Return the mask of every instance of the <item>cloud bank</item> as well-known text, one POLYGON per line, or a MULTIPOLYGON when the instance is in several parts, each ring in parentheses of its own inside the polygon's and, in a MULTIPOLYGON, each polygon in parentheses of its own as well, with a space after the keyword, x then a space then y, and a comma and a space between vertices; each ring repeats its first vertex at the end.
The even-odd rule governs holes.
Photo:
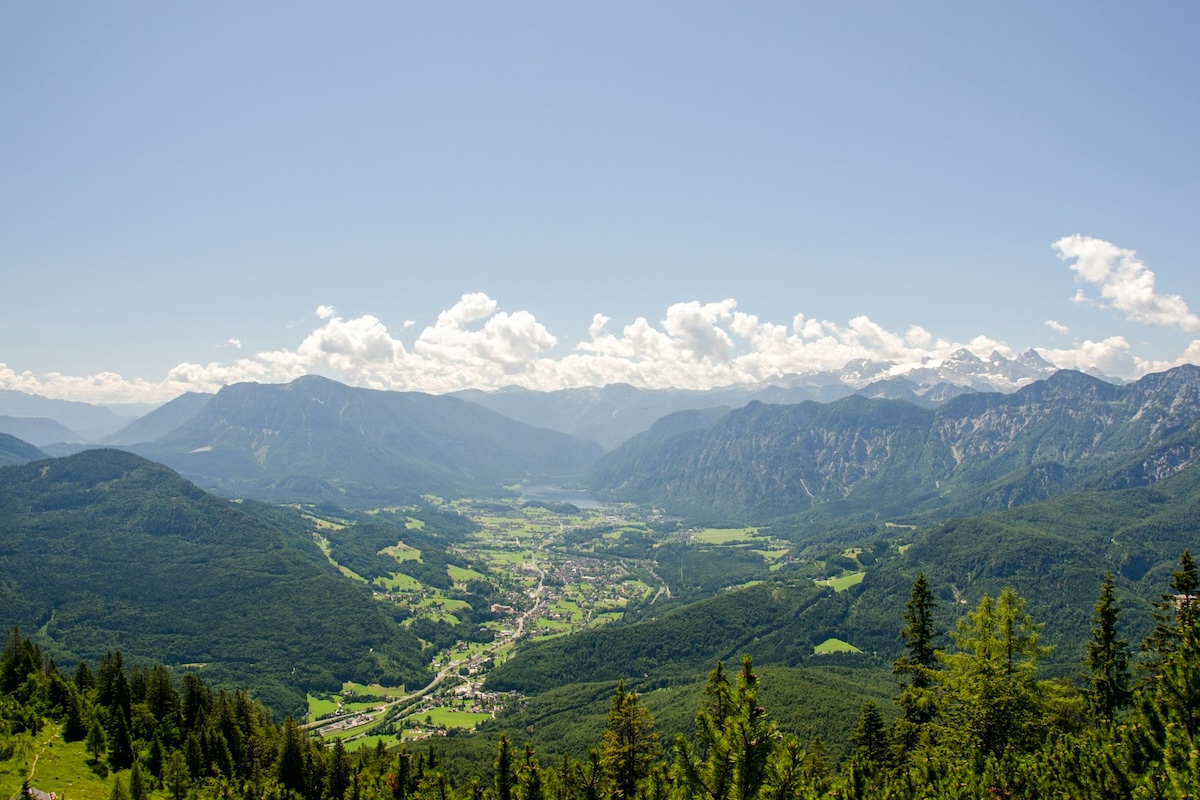
MULTIPOLYGON (((888 330, 864 315, 839 323, 796 314, 789 323, 771 322, 739 310, 735 299, 671 304, 657 323, 641 317, 618 328, 605 313, 594 314, 586 340, 565 353, 556 352, 559 340, 527 311, 504 311, 487 294, 467 293, 406 344, 376 316, 342 317, 332 305, 315 308, 316 327, 293 348, 260 352, 225 363, 182 363, 170 370, 162 381, 130 380, 111 372, 84 377, 14 371, 0 363, 0 387, 50 396, 97 402, 152 402, 168 400, 186 391, 212 392, 235 381, 286 382, 308 373, 323 374, 356 386, 441 393, 467 388, 497 388, 508 385, 547 390, 623 382, 646 388, 702 388, 768 380, 785 374, 838 370, 855 358, 915 365, 925 359, 943 359, 962 347, 986 358, 994 350, 1010 358, 1015 354, 1007 344, 982 334, 964 342, 946 340, 915 324, 902 332, 888 330)), ((1073 235, 1056 241, 1052 247, 1083 284, 1098 289, 1100 300, 1082 299, 1116 311, 1132 321, 1200 332, 1200 322, 1180 296, 1156 294, 1153 274, 1136 255, 1102 240, 1073 235)), ((1065 348, 1038 348, 1042 356, 1060 367, 1099 370, 1111 376, 1132 377, 1200 359, 1200 340, 1195 341, 1174 363, 1138 359, 1125 337, 1114 336, 1098 341, 1077 341, 1065 348)), ((1059 336, 1069 333, 1068 327, 1050 319, 1045 324, 1059 336)), ((416 329, 406 320, 400 330, 416 329)))

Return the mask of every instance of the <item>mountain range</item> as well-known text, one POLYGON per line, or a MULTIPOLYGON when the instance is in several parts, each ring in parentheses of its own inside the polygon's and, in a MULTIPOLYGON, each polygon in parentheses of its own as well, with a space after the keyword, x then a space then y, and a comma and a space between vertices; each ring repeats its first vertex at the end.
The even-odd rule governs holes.
MULTIPOLYGON (((849 362, 840 369, 783 375, 763 382, 699 390, 643 389, 624 384, 545 391, 508 387, 494 391, 466 390, 452 394, 521 422, 566 433, 613 449, 660 418, 676 411, 720 406, 741 407, 755 400, 776 405, 813 400, 827 403, 855 393, 874 398, 901 399, 930 408, 958 395, 976 391, 1010 392, 1050 375, 1057 369, 1031 349, 1011 360, 995 352, 983 360, 963 348, 944 359, 905 364, 860 359, 849 362)), ((0 430, 50 448, 57 456, 76 452, 83 443, 125 446, 154 441, 178 427, 200 411, 212 394, 190 392, 138 418, 139 405, 120 406, 122 417, 109 408, 27 394, 13 390, 0 390, 0 416, 50 419, 69 430, 23 435, 0 424, 0 430)))
POLYGON ((1031 349, 1011 360, 994 351, 986 361, 962 348, 944 359, 907 364, 859 359, 847 363, 839 370, 784 375, 762 382, 701 390, 641 389, 624 383, 544 392, 510 386, 496 391, 467 390, 454 393, 458 397, 488 407, 511 418, 593 440, 607 449, 615 448, 666 415, 677 411, 727 406, 735 409, 755 401, 771 404, 793 404, 805 401, 830 402, 856 393, 871 398, 906 400, 917 405, 931 407, 968 392, 1010 392, 1052 375, 1057 369, 1031 349))
POLYGON ((663 419, 599 461, 587 482, 594 493, 612 499, 659 505, 673 512, 720 519, 761 520, 788 515, 840 520, 912 517, 921 513, 966 514, 1016 506, 1086 488, 1115 489, 1149 484, 1172 475, 1193 464, 1200 453, 1200 367, 1184 366, 1119 387, 1078 372, 1062 371, 1010 394, 973 393, 953 398, 935 408, 920 408, 910 403, 853 396, 827 404, 767 405, 756 401, 708 423, 695 413, 663 419))
POLYGON ((171 467, 199 485, 225 494, 292 502, 334 502, 343 506, 369 506, 411 501, 426 493, 449 495, 494 493, 504 486, 537 477, 576 476, 583 473, 601 453, 599 446, 561 433, 520 423, 477 405, 451 397, 361 389, 309 375, 282 386, 247 383, 224 387, 180 426, 152 442, 133 445, 128 449, 171 467))

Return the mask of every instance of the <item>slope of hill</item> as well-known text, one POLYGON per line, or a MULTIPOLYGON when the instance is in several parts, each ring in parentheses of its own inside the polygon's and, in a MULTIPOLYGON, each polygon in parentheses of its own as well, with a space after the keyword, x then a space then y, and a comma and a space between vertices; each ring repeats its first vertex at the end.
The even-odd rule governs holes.
POLYGON ((29 443, 14 436, 4 433, 0 433, 0 466, 14 465, 45 458, 45 454, 40 449, 29 443))
POLYGON ((114 433, 101 439, 98 443, 109 445, 131 445, 148 442, 161 438, 193 418, 212 398, 213 394, 194 392, 187 392, 143 416, 138 418, 114 433))
POLYGON ((904 534, 911 546, 870 571, 853 593, 855 598, 841 630, 860 647, 885 653, 896 651, 899 613, 918 574, 924 571, 942 604, 943 629, 951 629, 957 616, 975 607, 985 592, 994 596, 1009 585, 1029 600, 1029 609, 1037 621, 1045 623, 1044 642, 1057 646, 1050 662, 1076 673, 1090 629, 1093 604, 1106 571, 1114 572, 1123 613, 1123 633, 1135 646, 1153 629, 1152 605, 1166 592, 1182 551, 1200 552, 1200 467, 1192 467, 1152 486, 1111 492, 1079 492, 1006 511, 953 520, 931 526, 914 536, 893 530, 891 538, 904 534))
POLYGON ((922 409, 905 402, 850 397, 825 405, 811 402, 788 406, 751 405, 729 413, 712 425, 667 436, 651 430, 601 459, 589 479, 593 493, 615 499, 659 504, 671 511, 714 517, 771 518, 790 514, 810 518, 872 518, 934 512, 943 517, 1017 506, 1083 488, 1121 488, 1148 484, 1179 472, 1200 457, 1200 368, 1187 365, 1120 388, 1077 372, 1063 371, 1011 394, 976 393, 957 396, 936 409, 922 409))
POLYGON ((163 466, 117 450, 89 450, 74 456, 0 468, 0 575, 0 625, 37 632, 38 641, 63 665, 119 648, 132 658, 157 659, 174 666, 197 665, 211 681, 249 687, 278 711, 302 711, 307 688, 338 689, 344 680, 412 682, 421 680, 425 672, 417 639, 391 621, 362 588, 338 574, 313 541, 312 526, 291 510, 230 502, 207 494, 163 466))
POLYGON ((602 626, 568 637, 523 646, 488 677, 487 686, 493 690, 536 693, 571 684, 610 681, 638 675, 654 680, 706 672, 719 659, 735 664, 742 654, 773 651, 770 658, 761 658, 761 663, 795 663, 812 654, 811 635, 796 636, 798 628, 820 627, 806 624, 819 615, 817 607, 833 593, 804 580, 770 582, 726 593, 671 610, 653 619, 625 625, 602 626))
POLYGON ((4 415, 0 417, 0 433, 8 434, 40 447, 56 443, 77 443, 85 441, 85 437, 52 419, 41 417, 21 417, 4 415))
POLYGON ((284 385, 239 384, 223 388, 192 418, 160 440, 131 447, 136 452, 166 464, 201 485, 228 494, 307 503, 329 500, 348 507, 390 504, 424 494, 490 493, 531 476, 580 475, 600 453, 599 445, 520 423, 457 398, 352 388, 324 378, 308 376, 284 385))

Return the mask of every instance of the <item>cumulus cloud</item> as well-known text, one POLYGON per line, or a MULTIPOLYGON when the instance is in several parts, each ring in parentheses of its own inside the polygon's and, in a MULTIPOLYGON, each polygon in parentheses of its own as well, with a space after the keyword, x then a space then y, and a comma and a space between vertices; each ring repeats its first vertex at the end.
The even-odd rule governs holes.
MULTIPOLYGON (((111 372, 82 377, 14 371, 0 363, 0 387, 91 402, 166 401, 186 391, 215 391, 224 385, 245 381, 280 383, 312 372, 363 387, 442 393, 465 388, 495 388, 512 384, 545 390, 623 382, 647 388, 687 387, 702 388, 768 380, 784 375, 837 370, 857 359, 913 366, 945 358, 963 347, 986 360, 994 350, 1007 357, 1016 355, 1007 343, 982 334, 961 342, 945 338, 918 324, 892 331, 864 314, 841 323, 796 313, 789 322, 770 321, 740 309, 733 298, 710 302, 694 300, 673 304, 655 319, 640 317, 623 323, 597 311, 591 319, 585 339, 564 352, 555 336, 527 310, 505 310, 484 292, 466 293, 423 329, 410 320, 400 322, 403 340, 378 316, 342 317, 332 305, 317 306, 318 324, 294 346, 242 355, 229 362, 180 363, 160 381, 128 380, 111 372)), ((1098 239, 1077 236, 1060 239, 1053 247, 1083 285, 1075 298, 1080 303, 1110 308, 1135 321, 1200 331, 1200 322, 1180 297, 1155 293, 1153 273, 1133 253, 1098 239), (1083 287, 1098 291, 1098 299, 1089 298, 1083 287)), ((1122 335, 1038 351, 1056 365, 1128 378, 1200 359, 1200 338, 1173 362, 1141 359, 1122 335)), ((1045 326, 1060 336, 1071 333, 1066 325, 1049 318, 1045 326)), ((228 344, 241 350, 241 340, 230 338, 228 344)))
MULTIPOLYGON (((1078 235, 1074 235, 1057 240, 1052 246, 1061 260, 1074 262, 1069 265, 1077 279, 1098 287, 1102 303, 1120 312, 1132 321, 1175 328, 1190 332, 1200 332, 1200 318, 1191 312, 1183 298, 1177 295, 1158 294, 1155 290, 1155 275, 1138 257, 1134 250, 1120 248, 1104 240, 1078 235)), ((1087 301, 1086 296, 1080 289, 1075 296, 1076 303, 1087 301)))
POLYGON ((226 343, 236 349, 242 349, 243 344, 240 339, 236 338, 229 338, 226 343))

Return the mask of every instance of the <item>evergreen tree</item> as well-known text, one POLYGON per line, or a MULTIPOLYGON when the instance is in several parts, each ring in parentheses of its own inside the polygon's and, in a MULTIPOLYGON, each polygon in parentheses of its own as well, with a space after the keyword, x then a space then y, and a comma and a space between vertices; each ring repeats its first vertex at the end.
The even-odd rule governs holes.
POLYGON ((72 684, 69 692, 62 735, 65 741, 69 742, 82 740, 86 738, 88 729, 84 714, 83 705, 79 692, 72 684))
POLYGON ((1153 677, 1154 700, 1158 713, 1168 726, 1180 726, 1188 742, 1194 742, 1200 735, 1200 580, 1189 550, 1185 550, 1181 557, 1180 568, 1174 572, 1170 586, 1173 592, 1164 598, 1159 625, 1150 637, 1154 648, 1153 677))
POLYGON ((108 756, 109 764, 116 770, 128 769, 132 764, 134 757, 133 748, 128 724, 125 717, 116 709, 112 715, 109 728, 108 747, 108 756))
POLYGON ((285 790, 304 796, 308 781, 306 754, 307 742, 295 720, 289 717, 284 724, 280 751, 277 763, 277 775, 285 790))
POLYGON ((334 741, 328 778, 329 795, 334 800, 343 800, 350 783, 350 770, 349 763, 342 739, 338 738, 334 741))
POLYGON ((896 734, 898 745, 903 753, 915 748, 925 728, 937 716, 937 705, 931 688, 935 682, 939 654, 934 643, 938 635, 933 618, 937 602, 922 572, 914 583, 905 608, 905 627, 900 631, 905 643, 906 654, 894 662, 893 673, 901 677, 901 692, 896 700, 902 711, 902 717, 897 725, 896 734))
POLYGON ((171 796, 172 800, 184 800, 190 786, 191 781, 185 757, 181 751, 173 750, 168 758, 164 767, 163 781, 171 796))
POLYGON ((501 734, 497 749, 497 754, 494 764, 494 784, 496 800, 513 800, 513 790, 515 782, 514 776, 512 747, 506 735, 501 734))
POLYGON ((612 785, 613 797, 635 798, 637 783, 648 775, 652 765, 661 753, 658 736, 654 729, 650 714, 639 701, 635 693, 625 691, 623 680, 616 688, 602 742, 603 761, 612 785))
POLYGON ((545 800, 544 795, 541 769, 536 759, 531 745, 525 744, 523 762, 518 772, 517 780, 518 792, 520 800, 545 800))
POLYGON ((705 800, 750 800, 756 798, 773 772, 770 760, 779 738, 777 728, 757 701, 757 677, 753 672, 750 657, 745 657, 735 690, 731 691, 720 662, 710 677, 705 691, 709 707, 696 715, 696 726, 701 749, 698 753, 684 737, 677 737, 674 776, 677 784, 687 797, 705 800))
POLYGON ((120 775, 114 776, 114 782, 112 790, 109 796, 109 800, 130 800, 130 793, 120 775))
POLYGON ((1085 662, 1089 670, 1087 695, 1089 709, 1103 720, 1111 721, 1119 709, 1128 705, 1131 697, 1127 642, 1119 638, 1116 629, 1121 612, 1114 599, 1114 576, 1110 571, 1106 576, 1093 618, 1092 639, 1087 645, 1085 662))
POLYGON ((140 760, 135 759, 131 768, 129 776, 129 790, 130 800, 147 800, 148 796, 148 790, 142 769, 140 760))
POLYGON ((101 725, 98 720, 93 719, 89 728, 85 742, 85 746, 93 757, 93 762, 99 763, 100 753, 107 751, 107 738, 101 725))
POLYGON ((997 757, 1013 746, 1025 748, 1032 745, 1041 720, 1042 704, 1036 688, 1035 676, 1036 660, 1049 650, 1038 645, 1039 627, 1025 611, 1025 601, 1010 588, 1005 588, 996 600, 985 594, 978 608, 961 621, 952 636, 960 652, 943 656, 950 669, 942 677, 952 703, 948 710, 955 733, 983 754, 997 757))
POLYGON ((858 724, 851 733, 849 739, 852 749, 852 756, 868 762, 882 766, 887 763, 889 750, 887 734, 882 716, 875 701, 869 700, 864 703, 858 724))

